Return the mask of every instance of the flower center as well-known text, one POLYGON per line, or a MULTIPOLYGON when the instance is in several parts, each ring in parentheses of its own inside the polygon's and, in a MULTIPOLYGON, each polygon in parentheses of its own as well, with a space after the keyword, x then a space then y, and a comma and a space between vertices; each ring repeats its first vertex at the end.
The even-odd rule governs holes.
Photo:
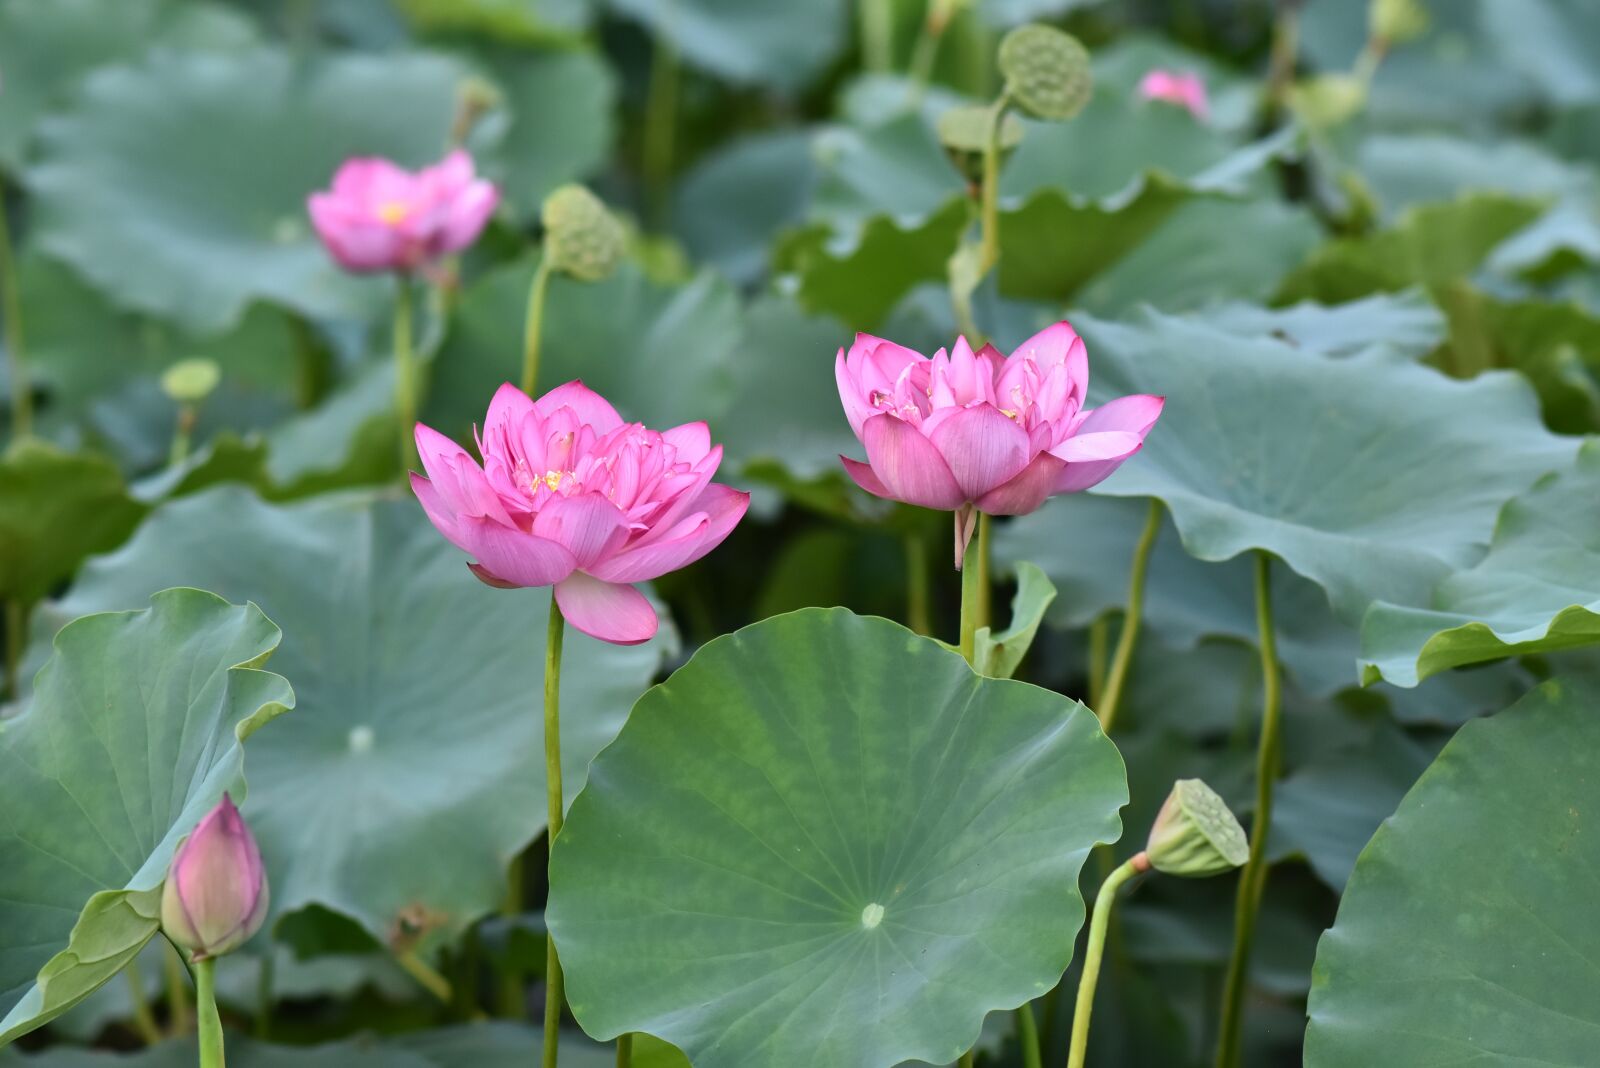
POLYGON ((405 201, 388 201, 381 204, 378 209, 377 214, 380 220, 387 225, 395 225, 404 221, 410 213, 410 207, 405 201))

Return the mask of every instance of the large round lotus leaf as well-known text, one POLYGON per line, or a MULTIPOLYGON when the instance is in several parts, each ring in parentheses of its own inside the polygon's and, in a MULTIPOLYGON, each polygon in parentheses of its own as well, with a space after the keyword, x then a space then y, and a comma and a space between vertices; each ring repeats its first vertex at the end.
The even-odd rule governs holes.
POLYGON ((599 756, 555 846, 548 921, 566 966, 569 1002, 585 1031, 603 1039, 628 1031, 646 1031, 677 1045, 698 1068, 883 1068, 911 1058, 947 1064, 976 1040, 986 1011, 1015 1007, 1053 987, 1067 965, 1082 914, 1077 875, 1091 845, 1116 839, 1127 792, 1121 760, 1089 711, 1060 695, 1017 682, 980 678, 955 654, 890 622, 837 609, 809 609, 765 621, 707 644, 675 675, 642 698, 617 741, 599 756))
POLYGON ((54 654, 40 673, 28 712, 0 724, 0 952, 0 1045, 47 1022, 92 993, 134 957, 160 926, 160 891, 174 847, 227 790, 243 800, 242 742, 263 724, 295 703, 285 679, 258 669, 278 644, 279 630, 254 606, 238 607, 197 589, 172 589, 156 594, 144 610, 94 615, 66 625, 55 638, 54 654))
POLYGON ((341 272, 313 234, 305 208, 306 195, 326 186, 339 163, 353 155, 383 155, 415 167, 443 155, 462 70, 454 61, 422 53, 297 60, 286 52, 258 49, 228 56, 170 52, 135 66, 105 69, 85 81, 77 107, 42 128, 40 161, 28 171, 40 247, 67 262, 123 306, 176 320, 194 333, 224 330, 252 300, 275 301, 311 317, 363 317, 384 304, 391 290, 381 279, 357 279, 341 272))
MULTIPOLYGON (((151 589, 183 581, 258 603, 283 626, 286 638, 275 665, 296 681, 303 713, 253 753, 257 780, 250 816, 272 876, 275 916, 315 903, 349 915, 380 939, 435 930, 454 932, 502 902, 506 862, 542 832, 545 821, 541 705, 547 592, 493 590, 468 574, 463 555, 436 533, 414 501, 347 495, 283 507, 268 505, 238 486, 223 486, 172 502, 155 511, 122 551, 89 564, 67 598, 48 610, 68 616, 138 602, 151 589)), ((572 634, 567 641, 563 678, 563 768, 569 797, 581 789, 589 759, 617 732, 632 702, 656 673, 670 637, 628 649, 572 634)))
POLYGON ((1553 476, 1505 505, 1488 555, 1474 567, 1448 575, 1419 607, 1385 602, 1372 605, 1362 622, 1362 667, 1369 682, 1381 678, 1406 687, 1448 668, 1509 656, 1553 652, 1600 642, 1600 445, 1590 441, 1579 454, 1576 467, 1553 476))
POLYGON ((1501 504, 1551 471, 1570 466, 1578 443, 1543 430, 1532 391, 1518 376, 1494 372, 1463 383, 1389 353, 1329 359, 1273 340, 1246 339, 1200 323, 1150 313, 1124 325, 1080 316, 1074 320, 1090 352, 1092 401, 1133 393, 1165 394, 1168 405, 1142 451, 1099 488, 1112 496, 1160 496, 1170 509, 1188 552, 1204 560, 1224 561, 1252 548, 1279 555, 1293 570, 1323 586, 1337 615, 1352 624, 1373 600, 1420 603, 1440 579, 1480 557, 1501 504))
POLYGON ((848 22, 844 0, 809 0, 803 3, 779 0, 612 0, 611 7, 647 25, 653 33, 668 40, 685 62, 738 83, 764 85, 787 90, 799 90, 841 51, 848 22))
POLYGON ((1289 307, 1269 308, 1241 301, 1209 309, 1204 317, 1221 329, 1249 337, 1276 337, 1297 348, 1326 355, 1356 355, 1381 344, 1409 357, 1420 358, 1431 352, 1445 339, 1446 318, 1422 291, 1414 289, 1394 294, 1380 294, 1332 306, 1307 301, 1289 307))
POLYGON ((492 173, 501 185, 502 196, 523 218, 534 220, 545 197, 561 183, 586 178, 603 166, 613 146, 617 90, 613 73, 599 57, 588 51, 555 51, 532 53, 522 52, 492 65, 509 112, 509 124, 493 156, 492 173))
POLYGON ((784 130, 748 135, 710 153, 676 182, 671 220, 673 230, 697 262, 708 262, 739 283, 753 283, 765 272, 773 235, 801 221, 817 180, 808 134, 784 130))
POLYGON ((177 0, 10 0, 0 8, 0 67, 5 83, 0 95, 0 168, 21 167, 38 121, 52 109, 67 102, 79 80, 89 71, 104 64, 135 58, 152 45, 225 48, 243 45, 256 36, 248 20, 217 5, 177 0))
POLYGON ((1600 981, 1600 927, 1594 923, 1594 872, 1600 869, 1600 840, 1587 831, 1600 807, 1600 690, 1593 681, 1563 675, 1546 683, 1506 712, 1467 724, 1444 749, 1363 851, 1347 886, 1336 921, 1319 945, 1310 1000, 1305 1063, 1310 1068, 1407 1068, 1453 1064, 1592 1066, 1600 1012, 1593 993, 1600 981))

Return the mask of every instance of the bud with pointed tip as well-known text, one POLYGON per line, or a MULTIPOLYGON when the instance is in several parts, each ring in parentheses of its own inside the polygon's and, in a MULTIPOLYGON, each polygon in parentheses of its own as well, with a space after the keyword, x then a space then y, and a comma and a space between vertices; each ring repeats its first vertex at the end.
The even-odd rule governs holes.
POLYGON ((546 231, 545 253, 553 267, 581 281, 592 282, 603 280, 615 271, 624 253, 626 236, 622 226, 601 201, 585 188, 569 183, 553 191, 542 204, 541 219, 546 231))
POLYGON ((1166 874, 1188 877, 1205 877, 1222 873, 1244 864, 1249 856, 1249 845, 1243 830, 1223 799, 1198 778, 1177 781, 1155 820, 1146 847, 1151 867, 1166 874))
POLYGON ((173 859, 163 891, 162 926, 168 937, 195 961, 222 955, 240 946, 259 930, 267 913, 270 893, 257 843, 227 794, 200 822, 179 847, 173 859))

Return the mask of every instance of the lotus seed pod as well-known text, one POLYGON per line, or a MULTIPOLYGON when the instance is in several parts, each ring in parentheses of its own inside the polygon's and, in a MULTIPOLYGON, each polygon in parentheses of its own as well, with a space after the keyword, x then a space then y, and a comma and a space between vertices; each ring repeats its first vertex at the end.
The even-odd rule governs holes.
POLYGON ((267 914, 269 895, 266 874, 255 839, 227 794, 198 824, 175 852, 162 893, 162 927, 169 938, 195 961, 222 955, 240 946, 258 931, 267 914))
POLYGON ((625 234, 621 224, 598 198, 581 186, 570 184, 558 188, 547 197, 542 208, 542 221, 546 230, 545 251, 553 267, 583 281, 593 282, 602 280, 615 271, 623 256, 625 248, 625 234))
POLYGON ((181 404, 197 404, 211 394, 220 382, 221 370, 214 361, 204 358, 192 358, 182 360, 170 366, 161 376, 160 385, 169 398, 181 404))
POLYGON ((1076 38, 1060 30, 1040 24, 1028 24, 1010 31, 1000 44, 998 62, 1006 81, 1007 92, 1023 109, 1037 118, 1055 121, 1070 119, 1086 105, 1092 94, 1092 74, 1088 52, 1076 38))
POLYGON ((1355 76, 1344 74, 1328 74, 1301 81, 1292 87, 1289 98, 1290 106, 1303 121, 1312 127, 1325 128, 1340 125, 1358 113, 1365 104, 1367 91, 1365 82, 1355 76))
MULTIPOLYGON (((958 106, 942 112, 937 119, 937 134, 953 164, 963 176, 974 182, 982 180, 983 157, 988 141, 993 109, 985 106, 958 106)), ((999 130, 999 147, 1003 157, 1020 144, 1025 133, 1023 123, 1014 115, 1008 113, 1003 116, 999 130)))
POLYGON ((1429 25, 1429 15, 1425 7, 1417 0, 1371 0, 1369 11, 1369 33, 1376 40, 1388 45, 1400 44, 1414 39, 1424 33, 1429 25))
POLYGON ((1244 864, 1249 856, 1249 843, 1242 828, 1222 798, 1198 778, 1177 781, 1155 820, 1146 847, 1151 866, 1162 873, 1187 877, 1205 877, 1222 873, 1244 864))

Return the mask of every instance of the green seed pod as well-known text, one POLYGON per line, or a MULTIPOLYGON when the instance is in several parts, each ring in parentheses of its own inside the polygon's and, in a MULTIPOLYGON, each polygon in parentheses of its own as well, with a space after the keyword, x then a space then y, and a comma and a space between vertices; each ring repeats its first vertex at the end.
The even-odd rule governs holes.
POLYGON ((1162 873, 1187 877, 1205 877, 1222 873, 1244 864, 1249 856, 1249 844, 1242 828, 1222 798, 1198 778, 1177 781, 1155 820, 1146 847, 1151 866, 1162 873))
POLYGON ((1371 0, 1369 11, 1369 32, 1372 38, 1387 45, 1401 44, 1421 36, 1427 29, 1430 21, 1428 11, 1418 0, 1371 0))
POLYGON ((1358 113, 1365 104, 1367 91, 1365 82, 1357 77, 1345 74, 1326 74, 1301 81, 1291 88, 1289 99, 1290 106, 1299 117, 1311 127, 1326 128, 1340 125, 1358 113))
MULTIPOLYGON (((965 177, 974 182, 982 180, 983 156, 987 146, 993 109, 986 106, 958 106, 942 112, 937 119, 937 131, 940 141, 957 170, 965 177)), ((1003 116, 999 130, 999 148, 1003 158, 1022 141, 1025 132, 1022 122, 1014 115, 1008 113, 1003 116)))
POLYGON ((163 390, 172 400, 181 404, 197 404, 211 394, 220 382, 221 370, 214 361, 204 358, 189 358, 171 365, 161 376, 160 383, 163 390))
POLYGON ((1009 96, 1034 117, 1055 121, 1070 119, 1086 105, 1092 94, 1092 74, 1088 52, 1076 38, 1060 30, 1040 24, 1028 24, 1010 31, 1000 43, 998 61, 1009 96))
POLYGON ((593 282, 603 280, 615 271, 625 252, 626 235, 621 224, 598 198, 581 186, 569 184, 554 190, 542 204, 542 221, 546 231, 544 250, 553 267, 582 281, 593 282))

